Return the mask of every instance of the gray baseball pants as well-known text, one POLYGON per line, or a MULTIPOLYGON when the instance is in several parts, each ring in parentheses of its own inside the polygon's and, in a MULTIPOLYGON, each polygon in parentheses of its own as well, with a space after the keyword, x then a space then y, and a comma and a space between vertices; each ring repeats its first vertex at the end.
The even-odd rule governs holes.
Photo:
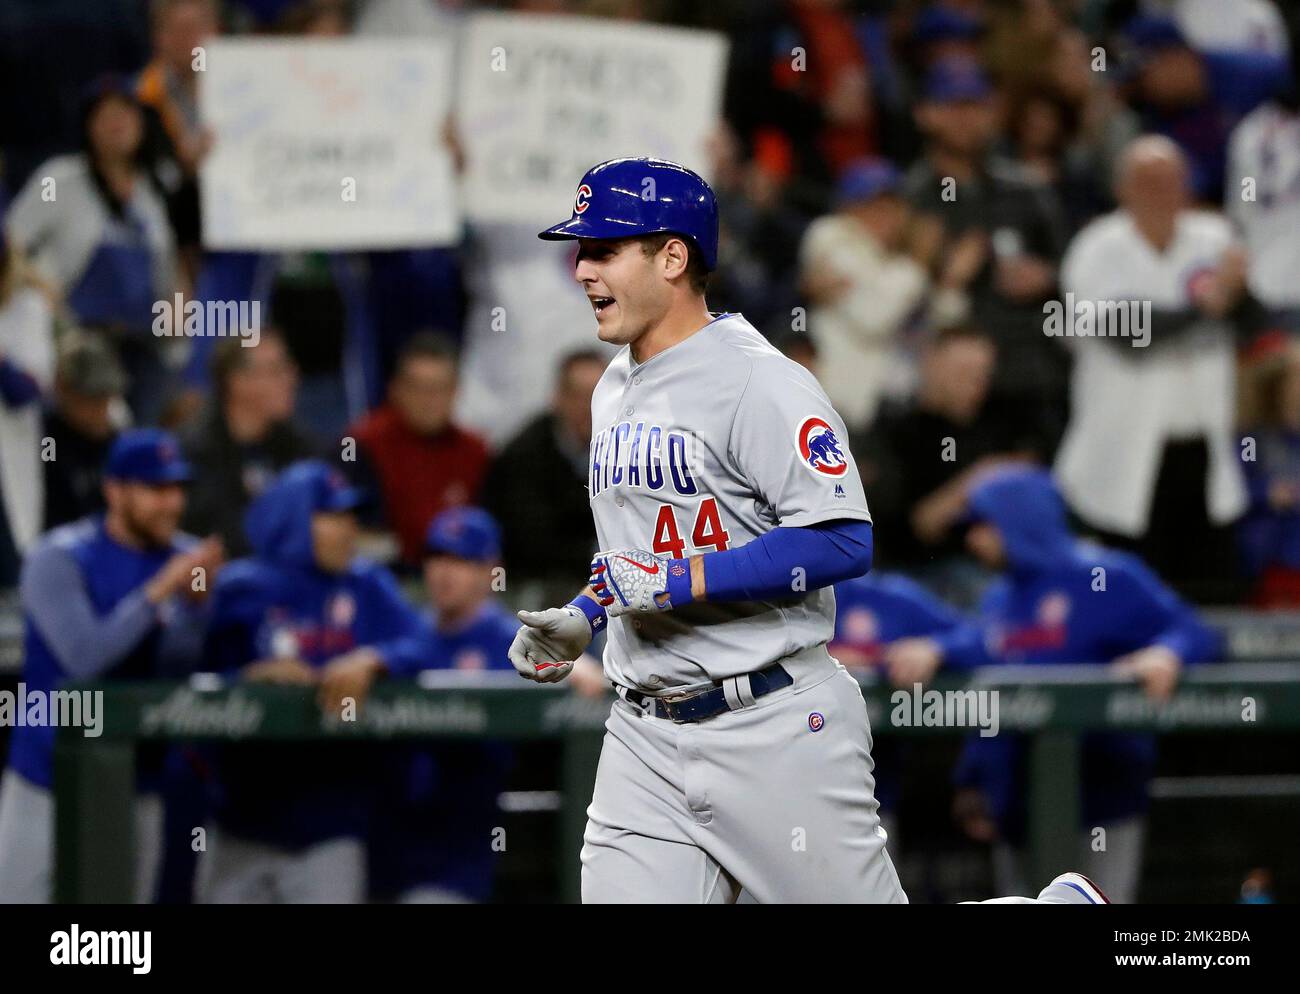
POLYGON ((847 671, 820 647, 781 661, 796 679, 793 685, 757 699, 753 705, 698 722, 679 724, 647 714, 620 698, 609 716, 582 852, 582 898, 585 903, 733 903, 743 887, 759 903, 907 903, 888 853, 875 799, 870 731, 862 693, 847 671))

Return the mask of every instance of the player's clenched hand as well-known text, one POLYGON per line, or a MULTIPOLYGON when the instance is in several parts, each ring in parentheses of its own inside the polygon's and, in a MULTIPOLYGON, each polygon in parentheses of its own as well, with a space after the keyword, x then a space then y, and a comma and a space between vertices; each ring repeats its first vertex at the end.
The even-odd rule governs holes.
POLYGON ((639 549, 620 549, 597 553, 592 561, 589 582, 593 592, 610 617, 633 612, 658 612, 672 609, 674 596, 670 589, 670 582, 681 591, 676 597, 689 599, 690 582, 689 567, 686 563, 639 549))
POLYGON ((349 698, 358 707, 363 704, 373 684, 385 671, 384 661, 373 648, 363 647, 331 659, 321 671, 318 703, 325 714, 340 715, 349 698))
POLYGON ((1182 668, 1181 659, 1170 649, 1159 645, 1147 647, 1119 658, 1112 663, 1112 667, 1117 673, 1136 677, 1141 682, 1148 697, 1159 703, 1167 701, 1176 689, 1182 668))
POLYGON ((196 599, 206 595, 212 577, 205 574, 214 573, 221 565, 223 552, 220 540, 214 536, 209 538, 190 549, 173 554, 145 586, 145 596, 151 603, 158 604, 176 594, 185 593, 196 599), (195 583, 201 574, 203 582, 195 583))
POLYGON ((518 631, 508 653, 509 659, 521 676, 538 682, 549 683, 564 679, 573 668, 573 662, 584 652, 592 637, 591 623, 577 607, 567 606, 538 612, 520 611, 516 615, 523 624, 518 631))

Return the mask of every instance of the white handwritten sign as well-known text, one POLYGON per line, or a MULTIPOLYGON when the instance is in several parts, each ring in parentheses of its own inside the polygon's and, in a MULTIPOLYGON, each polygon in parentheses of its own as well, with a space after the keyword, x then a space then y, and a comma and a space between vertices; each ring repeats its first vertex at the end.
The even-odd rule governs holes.
POLYGON ((214 145, 200 171, 204 246, 217 249, 354 249, 446 244, 459 238, 460 227, 451 157, 441 139, 451 100, 452 51, 446 40, 337 40, 219 39, 210 44, 199 90, 201 118, 214 134, 214 145))
POLYGON ((708 176, 706 143, 719 123, 727 40, 717 33, 580 18, 482 13, 469 18, 460 57, 461 81, 457 120, 466 156, 465 213, 474 220, 552 223, 568 216, 578 182, 590 165, 622 155, 652 155, 674 160, 708 176))

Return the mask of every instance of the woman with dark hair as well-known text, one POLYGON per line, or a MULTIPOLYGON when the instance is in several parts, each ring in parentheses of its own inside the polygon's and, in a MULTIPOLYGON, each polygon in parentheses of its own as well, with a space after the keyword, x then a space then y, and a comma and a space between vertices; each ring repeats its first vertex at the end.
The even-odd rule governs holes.
POLYGON ((157 421, 167 395, 168 375, 163 339, 152 334, 155 301, 171 301, 178 287, 174 240, 164 204, 140 162, 145 128, 144 114, 125 77, 105 75, 90 85, 83 102, 83 152, 51 158, 34 172, 11 205, 5 228, 10 239, 29 254, 37 268, 60 288, 78 324, 105 335, 117 349, 132 379, 128 402, 138 422, 157 421))

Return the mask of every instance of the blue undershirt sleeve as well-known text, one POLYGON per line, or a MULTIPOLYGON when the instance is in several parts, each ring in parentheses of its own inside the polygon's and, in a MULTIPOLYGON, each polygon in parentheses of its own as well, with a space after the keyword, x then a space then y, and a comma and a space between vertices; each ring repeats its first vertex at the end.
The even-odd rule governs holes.
POLYGON ((779 599, 828 586, 867 573, 872 563, 873 535, 870 521, 840 519, 802 527, 779 527, 737 549, 705 554, 703 560, 707 602, 779 599))

